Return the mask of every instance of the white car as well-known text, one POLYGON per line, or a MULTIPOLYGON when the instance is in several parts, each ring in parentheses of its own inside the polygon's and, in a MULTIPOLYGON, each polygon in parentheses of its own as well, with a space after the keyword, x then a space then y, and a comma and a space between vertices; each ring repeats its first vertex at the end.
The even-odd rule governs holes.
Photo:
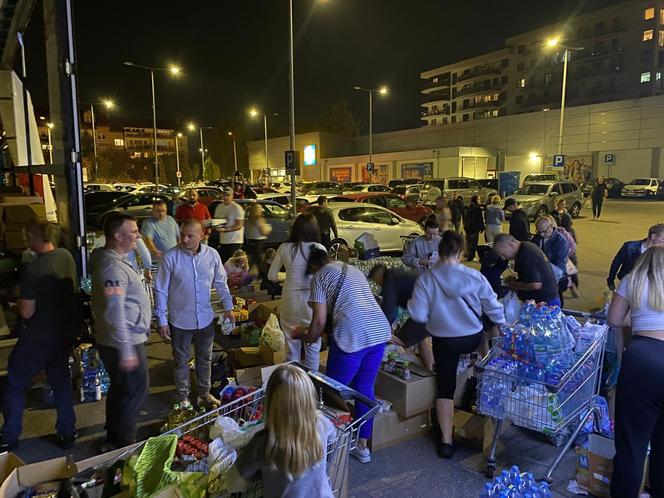
POLYGON ((113 186, 114 190, 120 192, 131 192, 138 188, 138 185, 134 183, 114 183, 113 186))
POLYGON ((621 197, 627 197, 664 198, 664 181, 656 178, 638 178, 633 180, 622 188, 621 193, 621 197))
MULTIPOLYGON (((267 200, 275 202, 287 208, 290 208, 291 198, 290 194, 270 193, 264 194, 257 194, 257 199, 263 200, 267 200)), ((296 196, 296 204, 299 211, 305 207, 310 203, 309 199, 302 196, 296 196)))
POLYGON ((84 193, 93 192, 98 192, 102 191, 105 192, 109 192, 114 191, 113 185, 109 184, 99 183, 84 183, 84 193))
POLYGON ((384 185, 380 184, 359 184, 354 186, 347 190, 343 190, 343 194, 347 194, 367 192, 391 192, 390 188, 384 185))
MULTIPOLYGON (((151 183, 152 184, 142 184, 138 186, 130 192, 131 194, 154 193, 158 192, 155 185, 151 183)), ((169 186, 162 184, 160 184, 159 192, 169 190, 169 186)))
POLYGON ((383 207, 372 205, 368 205, 344 202, 336 202, 328 204, 334 216, 338 231, 338 237, 331 241, 330 254, 335 254, 339 247, 343 245, 353 247, 356 239, 365 232, 372 234, 376 239, 382 253, 399 252, 403 251, 405 242, 423 234, 423 230, 420 225, 404 218, 383 207))

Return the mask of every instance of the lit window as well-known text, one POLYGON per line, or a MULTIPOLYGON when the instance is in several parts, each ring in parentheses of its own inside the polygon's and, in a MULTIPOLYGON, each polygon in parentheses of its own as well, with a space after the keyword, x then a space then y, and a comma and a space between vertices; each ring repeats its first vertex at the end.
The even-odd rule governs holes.
POLYGON ((498 94, 497 92, 492 95, 492 99, 493 101, 497 101, 499 98, 499 92, 498 94))
POLYGON ((656 78, 655 78, 658 83, 661 79, 661 72, 657 71, 656 74, 656 78))
POLYGON ((438 84, 439 79, 438 77, 434 77, 432 80, 432 83, 436 84, 437 82, 438 84))
POLYGON ((660 18, 659 22, 660 24, 664 24, 664 9, 660 9, 660 18))
POLYGON ((123 147, 124 145, 124 139, 114 139, 114 146, 123 147))
POLYGON ((651 80, 651 73, 649 72, 642 72, 640 76, 640 83, 649 83, 651 80))
POLYGON ((526 84, 526 79, 524 78, 522 78, 517 81, 517 87, 520 88, 525 88, 526 84))
POLYGON ((664 30, 659 30, 658 39, 658 46, 660 47, 664 47, 664 30))
POLYGON ((545 85, 549 85, 551 83, 552 79, 552 73, 546 73, 544 76, 544 81, 545 85))
POLYGON ((649 20, 654 18, 655 14, 655 8, 653 7, 649 7, 644 10, 644 20, 649 20))
POLYGON ((654 32, 653 29, 647 29, 649 30, 644 30, 643 33, 642 39, 644 42, 652 40, 654 36, 654 32))

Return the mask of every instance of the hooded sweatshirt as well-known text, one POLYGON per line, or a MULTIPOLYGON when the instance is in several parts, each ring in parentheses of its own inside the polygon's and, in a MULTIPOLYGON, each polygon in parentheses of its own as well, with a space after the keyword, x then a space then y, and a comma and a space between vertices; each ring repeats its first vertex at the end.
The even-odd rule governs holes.
POLYGON ((92 273, 92 307, 95 318, 95 336, 98 344, 118 349, 121 359, 134 355, 134 346, 145 342, 148 336, 151 320, 151 303, 142 276, 132 265, 127 258, 110 249, 98 248, 93 251, 90 258, 92 273))
POLYGON ((496 326, 505 324, 504 309, 485 277, 475 270, 460 264, 451 264, 443 263, 437 265, 429 271, 420 275, 416 283, 412 298, 408 301, 408 312, 414 321, 425 324, 428 331, 433 337, 460 337, 476 334, 484 328, 480 317, 484 312, 496 326))

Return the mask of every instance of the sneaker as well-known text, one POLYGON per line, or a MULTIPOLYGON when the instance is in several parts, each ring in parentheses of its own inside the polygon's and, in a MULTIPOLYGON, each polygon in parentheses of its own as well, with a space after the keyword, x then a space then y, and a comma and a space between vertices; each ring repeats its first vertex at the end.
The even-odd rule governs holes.
POLYGON ((351 455, 359 461, 360 463, 365 464, 370 463, 371 459, 371 451, 367 448, 363 448, 357 447, 351 451, 351 455))
POLYGON ((62 449, 67 450, 74 448, 76 440, 78 435, 75 431, 73 434, 66 435, 62 434, 58 434, 57 439, 57 443, 62 449))
POLYGON ((203 406, 207 408, 217 408, 221 405, 221 401, 209 393, 198 397, 197 402, 197 406, 203 406))
POLYGON ((437 453, 439 458, 449 459, 453 457, 454 453, 454 448, 452 444, 450 444, 439 442, 438 444, 437 453))

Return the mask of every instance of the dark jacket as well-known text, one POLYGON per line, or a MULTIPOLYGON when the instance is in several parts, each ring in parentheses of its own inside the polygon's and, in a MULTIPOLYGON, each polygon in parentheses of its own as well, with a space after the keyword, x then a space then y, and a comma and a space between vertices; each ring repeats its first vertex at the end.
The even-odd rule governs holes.
POLYGON ((560 269, 565 276, 566 274, 566 263, 569 252, 569 244, 563 235, 559 231, 554 231, 552 235, 547 241, 542 236, 538 234, 533 237, 532 242, 540 247, 546 256, 549 262, 560 269))
POLYGON ((501 276, 508 266, 508 261, 501 258, 493 249, 488 249, 480 259, 481 263, 480 273, 485 276, 498 298, 504 297, 510 289, 503 286, 501 280, 501 276))
POLYGON ((520 241, 530 241, 530 223, 527 214, 521 209, 516 209, 511 216, 509 226, 509 234, 520 241))
POLYGON ((330 209, 321 206, 314 208, 311 212, 317 220, 321 233, 328 233, 333 232, 336 238, 338 232, 332 211, 330 209))
POLYGON ((485 228, 482 210, 480 206, 476 204, 472 203, 467 209, 464 218, 464 228, 466 232, 471 233, 478 233, 484 231, 485 228))
POLYGON ((464 212, 464 205, 463 200, 454 199, 449 202, 449 206, 453 222, 460 222, 463 216, 464 212))
POLYGON ((419 274, 418 272, 393 269, 386 271, 382 288, 381 293, 383 299, 381 307, 387 319, 391 323, 395 320, 397 313, 397 307, 407 308, 407 304, 413 293, 414 287, 419 274))
POLYGON ((624 243, 614 258, 612 262, 607 280, 607 284, 611 289, 615 284, 616 275, 621 280, 633 269, 634 265, 641 254, 641 245, 646 241, 645 240, 629 241, 624 243))

